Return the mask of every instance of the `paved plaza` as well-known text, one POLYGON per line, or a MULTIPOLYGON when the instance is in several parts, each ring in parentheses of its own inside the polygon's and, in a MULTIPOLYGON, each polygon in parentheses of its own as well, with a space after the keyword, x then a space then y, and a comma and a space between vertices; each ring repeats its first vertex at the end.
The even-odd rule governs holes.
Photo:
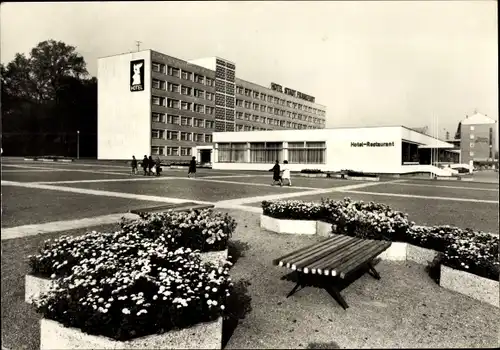
POLYGON ((116 228, 116 223, 133 209, 170 203, 191 202, 214 205, 219 210, 228 212, 237 220, 238 227, 233 239, 249 246, 248 250, 232 270, 233 279, 251 280, 252 311, 235 331, 228 344, 227 348, 304 348, 313 343, 328 343, 330 347, 384 347, 498 346, 498 310, 464 296, 447 291, 434 284, 420 266, 402 266, 395 263, 381 262, 379 269, 384 278, 379 285, 365 277, 354 283, 347 295, 352 306, 347 314, 318 291, 300 291, 296 298, 284 299, 291 282, 279 280, 283 272, 273 267, 271 262, 277 252, 270 248, 278 243, 286 252, 308 244, 318 238, 312 237, 281 236, 262 231, 259 226, 260 201, 274 199, 293 199, 319 201, 323 198, 341 199, 348 196, 356 200, 381 202, 409 214, 411 220, 423 225, 448 224, 464 228, 469 227, 498 234, 498 182, 433 181, 417 179, 383 179, 379 182, 318 178, 293 177, 293 187, 271 186, 272 174, 268 172, 251 172, 199 169, 196 178, 188 179, 186 169, 165 169, 160 178, 130 174, 130 168, 124 163, 86 161, 71 163, 25 161, 19 158, 2 158, 2 345, 8 349, 34 349, 38 347, 38 317, 29 305, 24 304, 24 275, 27 270, 27 255, 32 254, 45 239, 65 234, 81 234, 91 229, 108 230, 116 228), (411 293, 402 291, 409 286, 415 290, 411 293))

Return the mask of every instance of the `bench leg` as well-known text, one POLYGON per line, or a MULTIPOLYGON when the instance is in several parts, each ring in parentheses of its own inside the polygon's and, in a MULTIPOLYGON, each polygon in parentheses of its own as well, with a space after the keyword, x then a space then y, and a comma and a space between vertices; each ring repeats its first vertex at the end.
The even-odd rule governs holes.
POLYGON ((299 287, 303 287, 303 283, 301 273, 299 272, 296 273, 297 279, 297 283, 296 285, 290 292, 287 296, 287 298, 288 298, 294 294, 299 290, 299 287))
POLYGON ((340 292, 335 286, 331 285, 325 285, 325 290, 342 306, 345 311, 348 307, 349 307, 347 303, 340 293, 340 292))
POLYGON ((375 279, 379 280, 381 277, 377 271, 375 269, 371 263, 368 263, 368 266, 370 275, 372 275, 375 279))

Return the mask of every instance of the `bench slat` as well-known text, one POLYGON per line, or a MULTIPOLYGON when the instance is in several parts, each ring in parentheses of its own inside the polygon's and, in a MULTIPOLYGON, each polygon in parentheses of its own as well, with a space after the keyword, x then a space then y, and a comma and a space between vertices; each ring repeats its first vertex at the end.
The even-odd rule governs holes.
POLYGON ((303 248, 296 250, 277 259, 274 259, 273 262, 274 265, 277 265, 281 262, 285 263, 291 259, 296 255, 315 250, 336 239, 336 237, 332 237, 327 239, 326 239, 319 242, 303 248))
POLYGON ((351 273, 372 260, 377 256, 388 248, 391 244, 390 242, 381 242, 378 246, 377 248, 374 248, 364 256, 364 259, 360 260, 358 260, 355 264, 354 262, 350 265, 344 268, 343 269, 340 273, 340 277, 343 278, 350 273, 351 273))
POLYGON ((327 275, 336 276, 336 268, 340 265, 348 261, 359 252, 364 250, 368 248, 369 246, 373 244, 373 241, 367 240, 359 239, 357 243, 349 249, 341 253, 343 254, 329 256, 331 257, 323 262, 315 268, 321 269, 323 275, 327 275))
POLYGON ((369 243, 363 240, 357 238, 352 240, 350 244, 337 254, 332 254, 314 262, 307 267, 310 269, 320 270, 322 271, 329 266, 330 266, 336 262, 339 262, 349 258, 351 254, 357 251, 369 243))
MULTIPOLYGON (((292 265, 292 269, 307 267, 311 263, 320 259, 328 255, 330 255, 334 252, 338 250, 339 244, 332 244, 323 249, 312 254, 307 255, 303 256, 299 259, 295 260, 292 265)), ((348 236, 343 236, 341 241, 336 243, 348 242, 353 240, 353 238, 348 236)))
POLYGON ((336 266, 335 269, 338 276, 346 275, 348 271, 361 265, 367 262, 367 259, 373 254, 381 250, 381 249, 385 242, 379 241, 372 241, 372 243, 364 249, 359 251, 351 256, 351 258, 336 266))

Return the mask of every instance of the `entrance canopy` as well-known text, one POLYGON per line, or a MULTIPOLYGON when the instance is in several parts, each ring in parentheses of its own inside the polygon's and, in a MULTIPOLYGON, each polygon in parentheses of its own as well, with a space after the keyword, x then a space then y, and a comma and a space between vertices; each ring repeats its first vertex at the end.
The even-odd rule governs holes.
POLYGON ((455 148, 453 145, 434 144, 432 145, 419 145, 418 148, 421 149, 447 149, 451 150, 455 148))

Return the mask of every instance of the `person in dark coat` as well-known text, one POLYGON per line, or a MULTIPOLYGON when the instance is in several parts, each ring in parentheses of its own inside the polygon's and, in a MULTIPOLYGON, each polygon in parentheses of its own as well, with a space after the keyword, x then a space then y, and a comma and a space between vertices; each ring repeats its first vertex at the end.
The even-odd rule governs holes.
POLYGON ((282 186, 282 182, 280 173, 281 173, 280 165, 278 160, 276 160, 276 162, 273 168, 269 170, 273 172, 273 181, 272 185, 273 185, 277 182, 279 182, 279 185, 282 186))
POLYGON ((191 161, 190 161, 188 173, 188 177, 191 177, 191 175, 195 177, 196 173, 196 157, 193 156, 191 161))
POLYGON ((134 155, 132 158, 131 164, 132 170, 132 174, 137 174, 138 167, 137 160, 134 155))
POLYGON ((149 161, 146 155, 145 155, 142 161, 142 167, 144 171, 144 176, 148 175, 147 174, 147 172, 149 161))
POLYGON ((155 163, 152 157, 153 156, 149 156, 148 163, 148 175, 152 175, 152 169, 155 163))
POLYGON ((155 164, 156 170, 156 176, 160 176, 161 168, 161 161, 159 157, 157 157, 156 160, 155 164))

